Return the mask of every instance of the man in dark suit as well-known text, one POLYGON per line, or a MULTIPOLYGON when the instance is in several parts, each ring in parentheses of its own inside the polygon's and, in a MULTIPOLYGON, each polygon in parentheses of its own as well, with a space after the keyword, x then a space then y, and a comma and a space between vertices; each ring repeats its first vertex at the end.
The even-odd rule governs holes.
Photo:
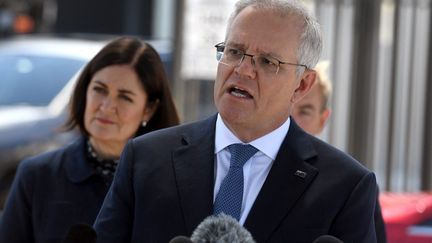
MULTIPOLYGON (((327 75, 327 69, 329 65, 329 61, 321 61, 316 65, 315 70, 317 73, 315 83, 307 95, 294 105, 291 112, 291 116, 303 130, 313 135, 318 136, 323 130, 330 114, 330 108, 328 103, 332 90, 332 85, 327 75)), ((387 242, 387 239, 385 225, 381 210, 381 207, 377 199, 374 215, 375 227, 377 243, 383 243, 387 242)))
POLYGON ((126 146, 114 179, 95 224, 99 242, 167 242, 176 235, 190 235, 195 228, 206 216, 223 212, 232 215, 249 231, 257 242, 311 242, 319 236, 329 234, 337 237, 346 242, 371 243, 376 242, 373 213, 375 207, 377 188, 374 174, 347 155, 301 130, 289 116, 292 106, 309 91, 315 80, 314 66, 319 58, 322 46, 319 25, 299 0, 239 0, 229 22, 225 41, 215 46, 219 63, 214 90, 214 99, 219 114, 202 121, 158 131, 133 140, 126 146))

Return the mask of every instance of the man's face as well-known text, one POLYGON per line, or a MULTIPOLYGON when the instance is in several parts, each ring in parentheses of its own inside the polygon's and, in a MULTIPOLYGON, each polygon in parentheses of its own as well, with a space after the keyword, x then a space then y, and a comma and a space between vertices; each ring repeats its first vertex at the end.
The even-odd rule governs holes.
POLYGON ((319 85, 314 85, 307 95, 300 100, 293 106, 292 111, 292 117, 302 129, 309 133, 313 135, 317 135, 322 132, 322 131, 329 116, 330 112, 329 108, 324 108, 324 100, 323 95, 320 89, 319 85))
MULTIPOLYGON (((214 97, 216 106, 224 122, 231 131, 244 142, 249 142, 270 132, 282 125, 287 119, 290 113, 291 105, 304 95, 309 90, 315 79, 315 72, 307 69, 301 77, 296 77, 296 66, 281 64, 278 73, 267 73, 257 69, 253 64, 250 56, 246 56, 241 64, 236 66, 229 66, 219 62, 214 91, 214 97)), ((247 7, 235 18, 228 32, 226 44, 241 50, 250 55, 268 55, 285 62, 297 63, 296 55, 299 44, 299 37, 302 32, 301 26, 304 24, 295 16, 287 16, 283 18, 267 10, 257 10, 252 7, 247 7)))

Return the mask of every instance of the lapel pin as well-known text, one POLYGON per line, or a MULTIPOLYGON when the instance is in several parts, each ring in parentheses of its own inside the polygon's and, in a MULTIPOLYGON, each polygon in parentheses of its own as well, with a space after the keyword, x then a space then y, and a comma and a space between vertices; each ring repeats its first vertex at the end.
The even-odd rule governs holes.
POLYGON ((307 173, 303 171, 299 170, 298 170, 293 174, 304 179, 307 175, 307 173))

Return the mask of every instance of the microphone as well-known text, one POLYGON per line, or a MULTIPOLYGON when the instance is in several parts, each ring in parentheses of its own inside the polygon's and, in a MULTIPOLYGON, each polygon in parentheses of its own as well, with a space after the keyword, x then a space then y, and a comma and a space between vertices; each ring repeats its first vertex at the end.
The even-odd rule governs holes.
POLYGON ((86 224, 80 223, 81 224, 77 224, 73 225, 69 228, 65 238, 62 241, 62 243, 96 243, 97 236, 95 230, 90 226, 86 224))
POLYGON ((342 243, 344 242, 339 239, 333 236, 329 235, 323 235, 317 238, 317 239, 312 242, 315 243, 342 243))
POLYGON ((193 243, 188 237, 182 236, 177 236, 175 237, 168 242, 170 243, 193 243))
POLYGON ((192 234, 191 239, 193 243, 209 243, 207 242, 215 243, 213 242, 222 243, 230 243, 234 242, 239 243, 255 243, 251 234, 243 227, 238 223, 236 219, 228 215, 222 213, 214 217, 213 215, 208 217, 201 222, 192 234))

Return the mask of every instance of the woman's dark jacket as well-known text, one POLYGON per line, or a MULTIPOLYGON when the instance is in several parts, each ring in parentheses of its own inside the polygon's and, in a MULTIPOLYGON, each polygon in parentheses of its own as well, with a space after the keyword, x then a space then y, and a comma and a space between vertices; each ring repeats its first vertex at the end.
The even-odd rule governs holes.
POLYGON ((4 212, 0 219, 0 242, 29 243, 35 242, 42 243, 61 242, 71 225, 82 223, 92 225, 98 213, 108 188, 102 179, 89 164, 85 153, 86 145, 86 138, 81 138, 71 144, 58 150, 50 152, 25 160, 20 164, 7 201, 4 212))

